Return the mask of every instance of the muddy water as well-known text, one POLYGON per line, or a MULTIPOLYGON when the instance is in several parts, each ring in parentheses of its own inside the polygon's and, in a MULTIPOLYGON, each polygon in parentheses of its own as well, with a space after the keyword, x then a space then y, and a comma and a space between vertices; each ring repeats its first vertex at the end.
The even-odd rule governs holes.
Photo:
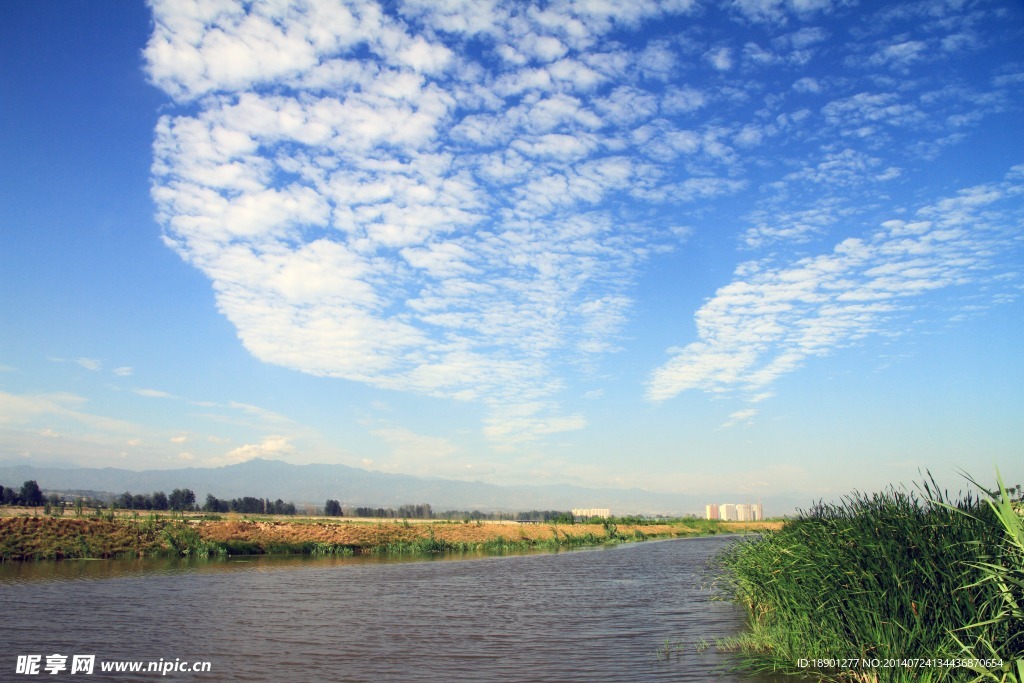
POLYGON ((712 646, 698 653, 698 643, 737 633, 743 627, 739 612, 704 589, 708 561, 734 539, 706 538, 640 543, 586 551, 437 560, 387 561, 371 558, 255 558, 239 561, 122 561, 0 564, 0 680, 84 680, 107 677, 127 681, 709 681, 758 680, 719 672, 728 660, 712 646), (101 664, 116 661, 209 662, 210 672, 103 674, 101 664), (95 654, 94 674, 69 675, 72 654, 95 654), (18 655, 41 655, 40 675, 16 675, 18 655), (67 655, 68 669, 54 676, 45 673, 46 655, 67 655), (672 655, 663 654, 668 640, 672 655))

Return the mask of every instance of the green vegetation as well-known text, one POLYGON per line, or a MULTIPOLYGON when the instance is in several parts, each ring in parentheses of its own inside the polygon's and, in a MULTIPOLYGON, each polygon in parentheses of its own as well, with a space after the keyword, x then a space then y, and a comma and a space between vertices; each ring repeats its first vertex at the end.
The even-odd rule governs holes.
POLYGON ((573 535, 562 531, 560 535, 558 527, 552 526, 552 536, 547 538, 530 538, 520 535, 519 539, 499 536, 476 542, 452 541, 437 538, 431 528, 428 538, 421 538, 408 541, 397 541, 369 548, 368 552, 375 554, 392 555, 434 555, 446 553, 473 553, 496 554, 523 552, 533 550, 549 550, 605 544, 621 540, 631 540, 624 537, 612 538, 591 533, 573 535))
POLYGON ((1021 507, 1021 485, 1016 485, 1017 501, 1012 499, 1001 479, 997 477, 999 490, 987 492, 989 499, 984 501, 1006 533, 1002 556, 981 553, 983 560, 973 565, 982 575, 977 585, 994 589, 995 596, 980 611, 983 617, 963 627, 964 635, 955 638, 961 647, 962 658, 974 662, 979 659, 1010 659, 997 672, 974 663, 970 668, 977 674, 974 680, 1024 683, 1024 522, 1019 511, 1021 507), (1007 636, 1002 646, 989 636, 990 631, 1005 628, 1007 636))
POLYGON ((208 557, 212 555, 220 555, 227 554, 226 549, 223 545, 204 540, 196 529, 187 524, 179 523, 173 523, 165 526, 161 529, 162 536, 172 555, 198 557, 208 557))
POLYGON ((837 505, 818 505, 781 527, 735 545, 724 557, 726 594, 748 609, 751 631, 729 643, 741 653, 741 666, 754 670, 819 675, 828 680, 937 681, 983 680, 1024 682, 1024 528, 1002 483, 987 502, 968 495, 954 501, 929 478, 916 493, 893 489, 873 495, 854 493, 837 505), (1001 660, 1002 664, 975 666, 974 670, 940 665, 939 660, 1001 660))

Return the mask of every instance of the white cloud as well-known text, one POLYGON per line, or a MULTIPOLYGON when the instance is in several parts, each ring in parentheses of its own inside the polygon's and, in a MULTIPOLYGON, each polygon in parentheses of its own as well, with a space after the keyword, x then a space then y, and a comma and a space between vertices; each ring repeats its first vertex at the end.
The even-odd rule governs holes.
POLYGON ((667 113, 685 113, 694 112, 700 109, 706 105, 708 101, 708 96, 701 90, 691 87, 675 87, 670 89, 662 99, 661 104, 662 109, 667 113))
POLYGON ((100 432, 121 434, 138 432, 138 427, 126 421, 86 412, 82 409, 88 402, 85 397, 70 393, 16 394, 0 391, 0 424, 15 425, 27 425, 37 421, 68 420, 86 428, 100 432))
POLYGON ((923 40, 907 40, 897 43, 888 45, 882 48, 868 59, 868 64, 877 66, 882 65, 887 65, 894 68, 905 69, 911 64, 925 58, 929 47, 923 40))
POLYGON ((231 450, 225 456, 228 461, 238 463, 257 458, 281 460, 294 453, 295 449, 287 437, 279 435, 272 435, 264 438, 259 444, 246 444, 231 450))
POLYGON ((862 92, 855 95, 830 102, 822 110, 827 122, 840 130, 842 135, 863 138, 874 136, 880 145, 885 139, 886 126, 907 127, 921 124, 925 119, 925 115, 915 103, 904 101, 898 93, 874 93, 862 92))
POLYGON ((137 395, 149 398, 172 398, 173 396, 167 392, 159 390, 146 388, 134 389, 133 392, 137 395))
POLYGON ((830 10, 834 0, 734 0, 731 4, 732 9, 745 19, 757 23, 778 24, 783 25, 787 23, 792 15, 805 19, 810 17, 818 12, 830 10))
POLYGON ((733 59, 730 48, 724 46, 715 48, 705 53, 704 57, 712 67, 719 71, 729 71, 733 65, 733 59))
POLYGON ((733 412, 729 416, 728 420, 719 427, 725 429, 738 425, 745 424, 749 424, 758 413, 758 409, 753 408, 749 408, 733 412))
POLYGON ((75 362, 80 366, 91 371, 97 371, 101 369, 103 363, 99 360, 85 357, 79 357, 75 362))
POLYGON ((924 305, 922 299, 927 293, 989 279, 989 271, 1016 250, 1021 212, 1011 198, 1024 194, 1024 187, 1011 174, 1003 184, 973 187, 918 210, 916 221, 890 220, 865 237, 844 239, 829 252, 778 265, 755 261, 738 267, 735 280, 719 289, 695 314, 698 340, 670 352, 672 357, 651 375, 646 393, 652 401, 666 400, 693 388, 716 393, 740 390, 758 398, 778 378, 800 367, 808 358, 825 355, 873 335, 899 334, 902 314, 924 305))
POLYGON ((746 230, 742 237, 744 245, 751 248, 760 248, 780 242, 797 243, 806 242, 822 234, 842 216, 844 212, 838 201, 830 198, 819 201, 815 207, 792 212, 781 211, 775 208, 755 211, 751 216, 754 226, 746 230))
POLYGON ((820 83, 817 79, 810 77, 803 77, 794 82, 793 86, 792 86, 795 91, 801 93, 820 93, 822 89, 820 83))

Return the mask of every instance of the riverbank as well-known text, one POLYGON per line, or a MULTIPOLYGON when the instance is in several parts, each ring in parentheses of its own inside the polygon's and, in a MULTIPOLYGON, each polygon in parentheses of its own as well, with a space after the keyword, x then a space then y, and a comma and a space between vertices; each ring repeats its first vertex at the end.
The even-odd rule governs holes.
POLYGON ((652 539, 764 530, 781 526, 779 522, 711 522, 701 521, 649 524, 535 524, 511 522, 454 522, 430 520, 358 520, 319 517, 299 518, 269 518, 186 519, 142 515, 107 518, 70 519, 39 516, 0 517, 0 561, 55 559, 169 556, 250 555, 285 553, 318 554, 485 552, 570 547, 652 539))

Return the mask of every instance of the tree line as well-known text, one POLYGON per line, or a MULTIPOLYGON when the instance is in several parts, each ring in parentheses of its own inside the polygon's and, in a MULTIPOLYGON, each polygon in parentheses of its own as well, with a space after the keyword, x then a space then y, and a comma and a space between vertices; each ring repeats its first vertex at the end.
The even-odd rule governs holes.
POLYGON ((325 516, 339 517, 346 516, 363 518, 406 519, 437 519, 478 521, 483 520, 493 521, 512 520, 526 522, 540 522, 572 524, 575 520, 571 512, 552 510, 533 510, 516 514, 504 512, 482 512, 478 510, 449 510, 439 513, 434 512, 431 505, 427 503, 402 505, 397 508, 391 508, 363 506, 344 508, 338 500, 328 499, 325 503, 323 510, 325 516))
MULTIPOLYGON (((279 499, 272 501, 268 499, 247 496, 231 499, 219 499, 211 494, 207 495, 205 504, 201 507, 197 505, 195 494, 190 488, 173 489, 170 495, 160 490, 149 494, 134 494, 128 491, 107 500, 102 500, 86 496, 73 496, 76 509, 87 507, 98 509, 108 507, 112 509, 156 511, 180 511, 235 512, 253 514, 268 514, 291 515, 297 514, 296 506, 279 499)), ((48 506, 63 508, 67 501, 54 492, 45 497, 36 480, 25 481, 20 489, 0 485, 0 504, 29 507, 48 506)))
POLYGON ((228 513, 293 515, 297 514, 296 506, 290 502, 286 503, 280 498, 274 501, 265 498, 246 496, 230 499, 220 499, 209 493, 202 507, 197 504, 195 493, 190 489, 174 489, 170 495, 166 495, 162 492, 155 492, 151 495, 123 493, 116 500, 117 507, 124 509, 147 510, 200 511, 215 513, 228 513))
POLYGON ((30 480, 25 482, 19 490, 12 487, 4 487, 0 484, 0 504, 9 505, 15 505, 36 507, 44 504, 45 500, 42 492, 36 481, 30 480))
POLYGON ((280 498, 274 501, 250 496, 228 500, 220 499, 209 493, 201 510, 208 512, 232 512, 250 514, 262 514, 293 515, 297 514, 296 506, 290 502, 286 503, 280 498))
MULTIPOLYGON (((175 511, 199 511, 213 513, 296 515, 298 511, 293 503, 250 496, 222 500, 210 493, 201 507, 197 503, 195 494, 190 488, 174 489, 169 495, 159 490, 150 494, 134 494, 127 491, 106 501, 80 496, 73 497, 76 509, 80 510, 83 506, 99 509, 107 507, 128 510, 175 511)), ((345 507, 337 500, 328 498, 323 508, 323 516, 340 517, 346 516, 370 518, 409 519, 486 520, 491 521, 514 520, 523 522, 574 523, 572 512, 553 510, 533 510, 514 514, 505 512, 482 512, 478 510, 452 510, 436 513, 429 503, 404 504, 396 508, 373 507, 369 506, 345 507)), ((54 493, 45 496, 35 480, 25 481, 20 489, 0 485, 0 504, 35 507, 44 505, 63 508, 67 501, 54 493)))

